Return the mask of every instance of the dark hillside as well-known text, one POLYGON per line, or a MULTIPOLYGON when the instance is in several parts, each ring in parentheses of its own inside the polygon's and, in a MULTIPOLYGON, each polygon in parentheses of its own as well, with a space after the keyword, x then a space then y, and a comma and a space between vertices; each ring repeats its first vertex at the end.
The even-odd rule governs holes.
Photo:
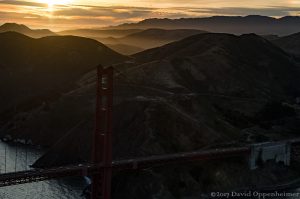
POLYGON ((95 40, 71 36, 59 37, 55 36, 38 39, 33 39, 24 35, 14 32, 0 33, 0 82, 0 108, 1 128, 7 127, 14 128, 14 124, 12 121, 14 114, 29 111, 34 107, 47 104, 57 98, 66 91, 77 87, 76 80, 86 73, 94 69, 99 64, 108 65, 121 62, 128 58, 113 51, 95 40))

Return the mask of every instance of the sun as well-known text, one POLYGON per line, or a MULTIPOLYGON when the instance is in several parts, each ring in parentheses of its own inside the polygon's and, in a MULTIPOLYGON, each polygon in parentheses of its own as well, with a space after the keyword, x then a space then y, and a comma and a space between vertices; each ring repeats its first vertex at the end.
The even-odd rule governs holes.
POLYGON ((48 5, 49 8, 54 6, 55 5, 65 5, 69 3, 70 3, 71 0, 40 0, 41 3, 49 4, 48 5))

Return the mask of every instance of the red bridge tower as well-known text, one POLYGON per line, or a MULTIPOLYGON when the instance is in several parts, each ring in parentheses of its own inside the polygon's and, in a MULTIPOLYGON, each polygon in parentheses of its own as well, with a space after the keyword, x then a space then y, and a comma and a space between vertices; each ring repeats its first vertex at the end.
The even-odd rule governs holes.
POLYGON ((111 189, 112 167, 112 117, 113 95, 113 67, 103 69, 103 68, 100 64, 97 68, 97 91, 96 112, 96 116, 95 129, 93 137, 92 162, 94 164, 100 164, 104 165, 99 174, 95 174, 92 178, 92 199, 110 199, 111 195, 111 189))

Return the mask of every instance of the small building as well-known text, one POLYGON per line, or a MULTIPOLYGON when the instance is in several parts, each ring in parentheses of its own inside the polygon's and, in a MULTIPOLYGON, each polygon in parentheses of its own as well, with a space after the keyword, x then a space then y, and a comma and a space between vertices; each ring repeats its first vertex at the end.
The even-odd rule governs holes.
POLYGON ((291 143, 287 142, 278 142, 274 143, 268 142, 267 143, 263 143, 255 144, 251 145, 251 154, 249 160, 249 166, 251 170, 253 170, 257 168, 262 164, 266 163, 268 161, 275 161, 273 162, 278 163, 282 162, 284 165, 288 166, 290 165, 291 153, 291 143))

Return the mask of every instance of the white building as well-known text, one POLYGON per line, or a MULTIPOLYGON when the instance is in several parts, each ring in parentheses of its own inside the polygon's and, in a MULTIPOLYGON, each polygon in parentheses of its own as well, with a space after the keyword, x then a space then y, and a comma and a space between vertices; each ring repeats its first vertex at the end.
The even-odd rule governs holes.
POLYGON ((277 163, 281 162, 285 165, 288 166, 290 165, 291 153, 291 144, 287 142, 283 142, 271 143, 268 142, 266 143, 255 144, 251 145, 251 153, 249 161, 249 165, 251 170, 258 168, 260 161, 263 165, 266 161, 272 160, 277 163))

